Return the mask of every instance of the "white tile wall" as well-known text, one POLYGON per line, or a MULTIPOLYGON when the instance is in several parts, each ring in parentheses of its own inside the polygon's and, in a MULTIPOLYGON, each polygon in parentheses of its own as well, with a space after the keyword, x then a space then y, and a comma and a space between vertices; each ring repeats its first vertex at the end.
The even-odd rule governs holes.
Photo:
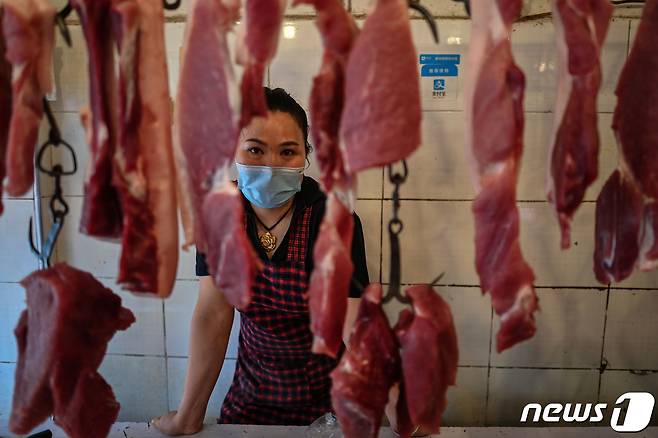
MULTIPOLYGON (((656 369, 658 347, 651 335, 656 332, 652 311, 658 302, 658 273, 636 274, 610 291, 606 317, 607 291, 595 282, 592 272, 594 201, 605 178, 617 163, 616 146, 610 128, 614 86, 638 21, 620 17, 613 22, 603 53, 604 84, 599 104, 602 147, 599 181, 590 189, 574 223, 572 250, 560 252, 558 226, 545 199, 545 170, 554 96, 554 59, 552 26, 548 20, 517 23, 512 39, 515 53, 527 76, 525 150, 518 194, 521 201, 522 247, 537 276, 537 285, 556 289, 539 289, 538 331, 536 337, 498 356, 489 343, 497 331, 499 318, 491 316, 490 297, 481 295, 473 264, 473 221, 470 209, 473 192, 463 151, 463 72, 471 25, 463 19, 463 5, 448 0, 424 1, 438 19, 442 43, 435 45, 424 21, 412 20, 413 37, 419 53, 461 53, 460 75, 451 85, 452 93, 442 100, 423 95, 423 146, 409 159, 410 178, 402 188, 403 201, 401 215, 406 227, 402 234, 403 283, 425 282, 445 271, 440 291, 452 306, 460 344, 459 384, 448 392, 450 404, 444 416, 444 425, 517 425, 523 404, 533 401, 597 400, 599 381, 601 400, 609 400, 629 389, 657 392, 655 373, 639 376, 619 369, 656 369), (610 368, 599 375, 601 348, 610 368)), ((194 251, 182 253, 174 295, 164 303, 120 292, 125 304, 135 312, 139 321, 126 332, 117 335, 101 368, 122 405, 120 420, 145 420, 177 407, 182 394, 188 352, 189 324, 199 290, 194 270, 194 251)), ((81 236, 77 231, 81 205, 82 183, 88 155, 78 113, 88 100, 87 57, 79 26, 72 25, 74 48, 67 48, 59 38, 55 56, 57 99, 52 104, 64 136, 76 149, 81 169, 75 177, 62 180, 71 211, 58 246, 58 259, 90 271, 110 285, 116 275, 119 246, 81 236)), ((0 419, 5 418, 10 408, 16 346, 11 331, 23 305, 23 291, 16 283, 37 266, 26 243, 27 220, 32 211, 31 193, 24 199, 6 200, 6 212, 0 219, 0 295, 5 300, 0 315, 0 419)), ((287 10, 286 24, 296 26, 295 39, 281 39, 278 54, 271 67, 267 84, 286 87, 307 108, 310 84, 319 67, 321 44, 315 25, 307 16, 309 7, 287 10)), ((383 171, 377 168, 359 176, 357 210, 364 227, 370 280, 388 280, 389 239, 380 226, 390 218, 390 186, 383 171)), ((175 95, 187 0, 181 10, 167 14, 175 17, 165 25, 171 92, 175 95)), ((234 371, 239 317, 235 321, 226 360, 207 412, 209 418, 216 417, 234 371)), ((548 1, 525 2, 524 15, 545 12, 548 1)), ((351 0, 351 9, 361 20, 370 0, 351 0)), ((401 306, 391 306, 387 312, 394 321, 401 306)), ((307 174, 317 176, 315 162, 307 174)))
POLYGON ((25 299, 25 292, 21 285, 17 283, 0 283, 0 300, 3 304, 0 308, 0 361, 13 362, 17 360, 17 347, 14 335, 14 329, 21 313, 26 308, 25 299))
MULTIPOLYGON (((610 420, 617 398, 627 392, 651 392, 655 398, 658 394, 658 373, 654 372, 645 374, 634 374, 628 371, 609 370, 602 374, 599 402, 608 404, 605 414, 605 419, 603 424, 609 424, 610 420)), ((654 407, 651 423, 649 424, 653 426, 658 425, 658 412, 654 407)))
POLYGON ((138 297, 126 291, 122 291, 120 286, 116 284, 114 279, 105 279, 101 282, 120 296, 122 300, 122 305, 132 311, 137 321, 126 330, 117 332, 108 346, 108 353, 119 354, 128 354, 160 356, 165 355, 164 342, 163 299, 138 297))
POLYGON ((608 360, 610 368, 623 369, 655 369, 658 362, 658 344, 654 336, 658 331, 658 322, 655 318, 656 302, 658 295, 658 290, 621 290, 611 289, 608 307, 605 337, 604 357, 608 360))
POLYGON ((15 368, 15 363, 0 362, 0 387, 3 391, 0 391, 0 421, 8 421, 11 410, 13 387, 15 368))
MULTIPOLYGON (((231 383, 235 369, 236 360, 232 359, 226 359, 224 363, 216 384, 208 404, 205 417, 207 419, 215 419, 219 417, 221 406, 231 383)), ((185 377, 187 368, 187 358, 170 358, 167 360, 168 366, 168 383, 169 399, 168 401, 170 410, 177 410, 183 395, 185 377)))
POLYGON ((116 398, 121 405, 118 421, 148 421, 152 418, 167 412, 167 376, 165 358, 157 357, 140 356, 106 355, 99 372, 112 387, 116 398))
MULTIPOLYGON (((540 309, 536 316, 537 331, 534 337, 500 354, 491 354, 492 365, 497 366, 549 367, 554 368, 595 368, 599 365, 602 346, 601 334, 603 330, 606 300, 606 292, 597 290, 571 290, 567 289, 553 290, 542 289, 537 291, 540 309)), ((492 350, 495 350, 495 336, 499 329, 500 319, 495 317, 492 340, 492 350)))
POLYGON ((486 367, 459 367, 458 372, 456 386, 450 387, 447 394, 448 405, 442 419, 442 424, 446 426, 485 426, 486 402, 486 397, 488 370, 486 367))
POLYGON ((487 410, 487 424, 493 424, 503 426, 520 426, 519 420, 524 406, 529 403, 537 403, 585 401, 596 401, 599 376, 598 370, 523 369, 492 368, 489 380, 489 396, 487 410))
POLYGON ((28 230, 29 220, 33 213, 33 201, 30 199, 8 199, 3 202, 5 210, 0 219, 0 281, 11 282, 18 282, 33 270, 37 268, 37 260, 31 252, 28 241, 28 230))

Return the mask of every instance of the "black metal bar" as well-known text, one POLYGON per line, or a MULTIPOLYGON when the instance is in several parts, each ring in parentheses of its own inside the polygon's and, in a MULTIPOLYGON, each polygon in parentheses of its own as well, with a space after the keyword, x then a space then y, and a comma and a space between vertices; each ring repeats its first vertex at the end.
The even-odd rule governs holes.
POLYGON ((435 21, 430 11, 420 3, 420 0, 408 0, 408 4, 411 9, 415 10, 420 13, 428 24, 432 33, 434 39, 437 44, 439 43, 439 34, 437 26, 435 21))
POLYGON ((164 9, 169 10, 175 10, 179 8, 181 4, 181 0, 176 0, 170 3, 168 0, 163 0, 163 3, 164 9))

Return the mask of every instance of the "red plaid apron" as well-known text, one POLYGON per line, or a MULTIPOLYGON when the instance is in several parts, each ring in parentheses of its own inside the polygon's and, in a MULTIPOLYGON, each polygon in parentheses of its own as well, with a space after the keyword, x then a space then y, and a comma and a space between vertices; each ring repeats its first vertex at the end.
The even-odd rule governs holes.
POLYGON ((241 314, 241 322, 237 363, 234 378, 221 410, 219 423, 246 424, 307 425, 323 414, 331 410, 330 392, 331 384, 329 374, 338 363, 335 359, 311 353, 312 337, 310 326, 308 302, 304 295, 309 287, 305 264, 311 211, 310 205, 297 215, 288 232, 288 248, 285 262, 264 261, 265 266, 255 282, 252 304, 241 314))

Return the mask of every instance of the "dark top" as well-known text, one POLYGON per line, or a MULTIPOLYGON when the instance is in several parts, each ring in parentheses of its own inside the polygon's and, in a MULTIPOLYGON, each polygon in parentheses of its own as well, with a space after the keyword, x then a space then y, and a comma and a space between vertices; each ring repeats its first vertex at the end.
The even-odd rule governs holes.
MULTIPOLYGON (((313 269, 313 248, 319 232, 321 222, 324 215, 327 196, 312 177, 304 176, 300 191, 295 195, 293 216, 290 223, 298 219, 299 214, 309 205, 312 209, 310 223, 310 240, 306 257, 306 265, 309 277, 313 269)), ((353 212, 354 222, 354 228, 351 252, 354 268, 353 279, 351 283, 349 296, 355 298, 361 297, 361 290, 355 285, 355 281, 365 288, 369 283, 369 279, 366 262, 365 247, 362 225, 358 215, 353 212)), ((247 233, 260 258, 264 261, 269 261, 267 254, 260 244, 258 237, 255 214, 248 200, 243 196, 243 203, 247 220, 247 233)), ((276 249, 272 257, 271 261, 285 262, 286 258, 289 236, 287 231, 282 241, 276 249)), ((209 274, 204 254, 196 252, 196 276, 208 276, 209 274)))

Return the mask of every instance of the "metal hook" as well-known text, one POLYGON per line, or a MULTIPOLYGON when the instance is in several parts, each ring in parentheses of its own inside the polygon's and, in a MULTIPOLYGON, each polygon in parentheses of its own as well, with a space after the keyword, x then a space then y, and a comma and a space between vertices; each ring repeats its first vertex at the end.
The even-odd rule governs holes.
POLYGON ((166 0, 163 0, 163 3, 164 9, 169 10, 175 10, 179 8, 181 4, 181 0, 176 0, 170 3, 166 0))
POLYGON ((52 227, 49 232, 47 239, 41 251, 38 250, 35 245, 33 239, 33 220, 30 216, 28 235, 29 243, 32 252, 42 263, 46 267, 50 267, 50 259, 55 246, 55 244, 63 226, 64 222, 64 215, 55 215, 54 218, 52 227))
POLYGON ((71 13, 73 9, 69 2, 65 7, 56 14, 55 23, 59 30, 67 45, 70 47, 72 46, 72 39, 68 27, 66 23, 66 19, 71 13))
POLYGON ((437 276, 430 284, 430 286, 436 286, 444 276, 445 274, 445 272, 443 272, 437 276))
POLYGON ((408 5, 411 9, 415 10, 421 14, 430 27, 432 34, 434 39, 437 44, 439 43, 439 35, 437 26, 435 21, 430 11, 420 3, 420 0, 408 0, 408 5))
POLYGON ((470 5, 470 0, 452 0, 454 1, 463 3, 467 14, 470 18, 471 14, 470 5))

